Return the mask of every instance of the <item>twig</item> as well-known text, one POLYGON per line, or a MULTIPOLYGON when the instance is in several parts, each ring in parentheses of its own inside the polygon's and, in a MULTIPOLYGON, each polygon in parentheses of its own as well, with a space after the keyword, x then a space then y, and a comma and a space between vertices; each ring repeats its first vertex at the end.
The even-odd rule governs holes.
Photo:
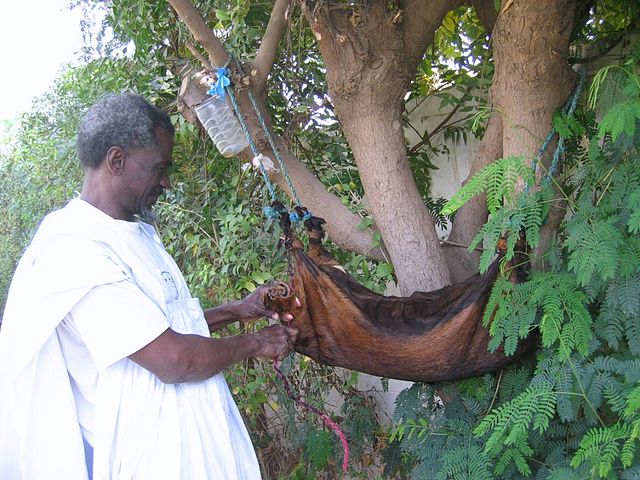
POLYGON ((207 25, 200 12, 194 6, 190 0, 169 0, 170 5, 174 8, 178 15, 186 25, 193 35, 196 41, 204 48, 213 64, 218 65, 223 65, 227 63, 229 56, 219 40, 207 25))
MULTIPOLYGON (((446 240, 440 240, 440 241, 442 245, 458 247, 468 249, 469 247, 470 246, 446 240)), ((473 249, 476 251, 482 252, 485 250, 479 247, 477 247, 473 249)))
POLYGON ((501 370, 498 378, 496 388, 494 394, 494 395, 487 411, 487 415, 492 409, 498 394, 499 388, 503 374, 503 370, 501 370))
POLYGON ((189 51, 193 54, 196 59, 202 64, 205 69, 209 69, 212 70, 213 66, 209 60, 203 55, 199 52, 195 46, 189 42, 186 42, 185 45, 189 51))

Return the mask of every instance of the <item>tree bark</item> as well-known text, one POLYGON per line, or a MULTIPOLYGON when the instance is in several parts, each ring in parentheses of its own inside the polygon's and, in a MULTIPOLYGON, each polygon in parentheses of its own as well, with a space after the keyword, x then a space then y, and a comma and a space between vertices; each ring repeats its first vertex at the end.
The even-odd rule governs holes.
MULTIPOLYGON (((575 84, 575 73, 567 62, 570 35, 572 30, 577 0, 555 0, 546 2, 543 9, 539 4, 525 0, 515 0, 501 12, 494 28, 493 40, 495 59, 495 76, 492 88, 492 95, 497 109, 503 116, 503 156, 524 154, 529 162, 533 160, 551 128, 554 110, 565 103, 575 84)), ((554 202, 549 218, 553 220, 542 227, 541 243, 533 255, 539 257, 546 250, 561 217, 562 202, 554 202)), ((552 150, 551 145, 541 161, 536 173, 537 181, 547 172, 552 150)))
POLYGON ((495 74, 492 90, 492 96, 497 110, 503 117, 503 156, 524 154, 529 161, 533 159, 551 127, 552 116, 555 109, 564 104, 574 84, 574 73, 567 62, 569 39, 573 24, 573 16, 576 0, 556 0, 545 2, 545 8, 541 8, 539 3, 522 0, 514 0, 501 12, 494 28, 493 39, 495 62, 495 74))
POLYGON ((427 10, 425 2, 399 2, 400 9, 390 8, 388 2, 371 2, 358 9, 334 7, 324 2, 308 1, 304 3, 306 16, 315 34, 326 65, 329 93, 357 164, 369 207, 373 215, 393 264, 402 294, 407 295, 417 290, 434 290, 450 283, 449 273, 441 250, 434 223, 419 193, 409 167, 402 123, 402 108, 409 83, 415 76, 417 66, 444 15, 460 2, 450 0, 431 2, 427 10))

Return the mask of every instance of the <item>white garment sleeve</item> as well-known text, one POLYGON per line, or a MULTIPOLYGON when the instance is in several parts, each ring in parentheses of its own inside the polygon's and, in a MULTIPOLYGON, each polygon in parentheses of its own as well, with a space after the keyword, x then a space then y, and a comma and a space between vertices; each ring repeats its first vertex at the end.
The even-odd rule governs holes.
POLYGON ((90 353, 98 369, 105 368, 134 353, 154 340, 170 326, 167 318, 154 302, 149 299, 133 282, 128 280, 94 287, 70 312, 71 319, 90 353))

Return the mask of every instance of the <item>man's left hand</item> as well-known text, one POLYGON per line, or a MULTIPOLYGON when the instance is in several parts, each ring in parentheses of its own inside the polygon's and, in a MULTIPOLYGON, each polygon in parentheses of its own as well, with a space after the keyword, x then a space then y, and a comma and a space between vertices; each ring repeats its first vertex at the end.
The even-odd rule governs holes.
MULTIPOLYGON (((261 285, 239 302, 241 302, 241 314, 244 321, 254 320, 263 317, 267 317, 276 320, 280 320, 280 315, 276 312, 265 307, 263 301, 265 292, 271 287, 268 285, 261 285)), ((290 311, 282 315, 282 321, 286 323, 290 323, 294 317, 290 311)), ((294 306, 299 307, 300 303, 296 297, 294 306)))

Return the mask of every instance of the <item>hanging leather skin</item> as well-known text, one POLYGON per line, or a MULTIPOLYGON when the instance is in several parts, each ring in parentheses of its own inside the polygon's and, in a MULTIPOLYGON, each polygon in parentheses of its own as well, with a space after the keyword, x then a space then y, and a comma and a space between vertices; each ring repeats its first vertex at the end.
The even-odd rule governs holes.
MULTIPOLYGON (((494 371, 514 361, 532 349, 535 343, 534 335, 521 342, 514 356, 505 356, 501 348, 492 353, 488 351, 489 333, 482 323, 484 312, 493 284, 499 273, 501 254, 484 275, 478 274, 461 283, 430 292, 417 292, 409 297, 383 296, 363 287, 338 264, 320 243, 324 233, 321 226, 324 221, 314 217, 305 223, 310 237, 309 252, 305 252, 302 243, 296 238, 290 237, 287 243, 293 271, 291 287, 281 283, 269 290, 264 300, 267 307, 280 313, 291 312, 295 316, 290 325, 300 330, 294 349, 322 364, 337 366, 388 378, 425 382, 459 380, 494 371), (299 299, 301 306, 297 308, 293 306, 294 295, 299 299)), ((511 262, 519 268, 509 268, 511 281, 522 281, 526 275, 522 254, 511 262)))

